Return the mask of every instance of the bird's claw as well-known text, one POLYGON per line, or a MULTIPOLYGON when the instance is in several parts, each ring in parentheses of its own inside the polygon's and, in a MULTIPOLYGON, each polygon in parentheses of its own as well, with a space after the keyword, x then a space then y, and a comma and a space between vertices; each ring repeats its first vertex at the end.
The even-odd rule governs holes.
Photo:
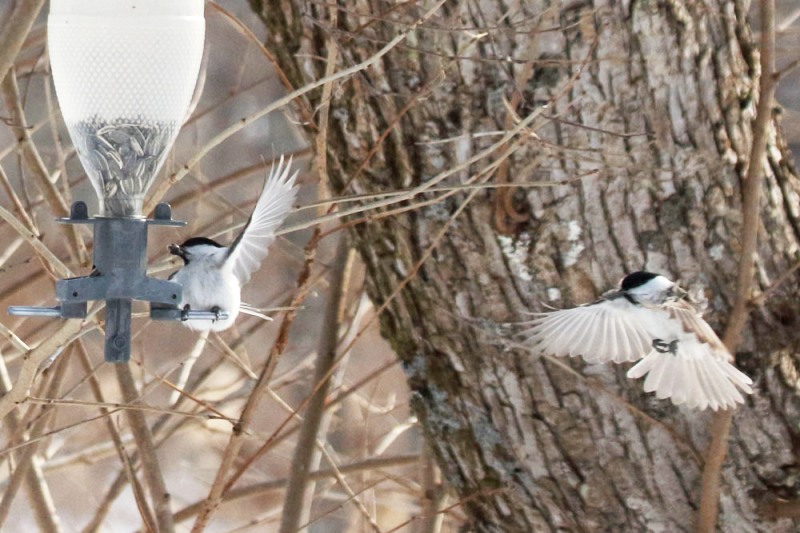
POLYGON ((655 350, 660 353, 669 353, 673 355, 677 355, 678 340, 674 340, 668 343, 660 339, 653 339, 652 345, 655 350))
MULTIPOLYGON (((181 321, 186 321, 192 319, 196 320, 203 319, 208 319, 207 314, 201 318, 196 315, 201 315, 206 312, 195 313, 195 316, 190 317, 189 313, 193 312, 189 304, 187 304, 181 309, 181 313, 180 317, 181 321)), ((215 317, 210 319, 212 323, 214 323, 222 319, 222 316, 224 312, 220 307, 214 306, 207 311, 207 313, 212 313, 215 317)))

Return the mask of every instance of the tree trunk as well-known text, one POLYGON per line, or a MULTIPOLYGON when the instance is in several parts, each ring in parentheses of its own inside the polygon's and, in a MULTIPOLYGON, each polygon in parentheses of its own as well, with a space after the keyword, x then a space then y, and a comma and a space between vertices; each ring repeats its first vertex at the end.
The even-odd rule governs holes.
MULTIPOLYGON (((331 32, 330 2, 251 2, 269 28, 268 47, 292 85, 300 87, 324 76, 327 39, 332 35, 338 46, 337 71, 365 60, 405 30, 408 36, 371 67, 335 84, 331 103, 326 158, 332 188, 337 195, 385 192, 418 186, 449 170, 457 170, 441 184, 514 182, 518 187, 420 195, 433 204, 353 226, 352 233, 368 270, 368 292, 378 306, 391 301, 381 317, 382 330, 403 361, 413 393, 413 405, 444 474, 478 531, 691 531, 700 497, 700 478, 711 413, 679 409, 642 392, 641 383, 625 379, 625 366, 586 366, 578 360, 563 361, 578 373, 503 343, 513 330, 501 324, 524 319, 526 311, 584 303, 616 284, 625 273, 645 268, 680 280, 683 286, 708 289, 710 323, 721 333, 734 295, 740 231, 740 182, 746 170, 760 68, 745 14, 746 2, 717 0, 644 2, 449 0, 422 26, 411 28, 434 2, 340 2, 335 31, 331 32), (488 150, 516 127, 520 131, 501 146, 488 150), (480 172, 499 160, 496 170, 483 176, 480 172), (392 293, 407 277, 411 278, 395 298, 392 293), (543 181, 554 186, 534 188, 529 184, 543 181)), ((755 284, 757 301, 735 361, 756 383, 756 394, 736 412, 722 484, 720 528, 725 531, 792 531, 791 521, 768 521, 756 514, 757 503, 772 496, 795 497, 797 414, 798 274, 791 272, 800 252, 800 185, 775 123, 769 141, 755 284)), ((310 117, 321 102, 319 89, 300 103, 310 117)))

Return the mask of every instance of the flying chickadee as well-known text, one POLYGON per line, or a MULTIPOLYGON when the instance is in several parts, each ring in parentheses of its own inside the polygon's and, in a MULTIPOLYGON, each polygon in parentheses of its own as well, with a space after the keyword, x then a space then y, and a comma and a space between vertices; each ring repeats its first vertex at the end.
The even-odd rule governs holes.
POLYGON ((558 356, 582 356, 589 363, 640 361, 627 372, 627 377, 635 379, 645 376, 644 391, 655 392, 659 399, 670 398, 673 403, 699 409, 729 409, 744 401, 741 392, 752 394, 752 380, 731 364, 733 358, 701 314, 700 306, 689 298, 688 293, 663 276, 641 270, 628 275, 621 281, 620 288, 607 292, 594 302, 574 308, 541 314, 525 325, 532 326, 524 332, 526 343, 538 352, 558 356))
POLYGON ((268 248, 275 239, 275 232, 287 216, 295 199, 298 188, 293 185, 298 172, 290 174, 291 160, 284 166, 284 157, 272 168, 252 214, 244 227, 229 248, 205 237, 192 237, 180 245, 170 244, 168 248, 170 253, 183 258, 184 266, 168 278, 183 285, 183 296, 178 306, 187 310, 219 312, 227 312, 228 318, 213 321, 201 320, 189 320, 184 323, 193 330, 206 330, 221 331, 231 326, 240 311, 258 315, 256 311, 241 302, 241 286, 245 284, 267 255, 268 248))

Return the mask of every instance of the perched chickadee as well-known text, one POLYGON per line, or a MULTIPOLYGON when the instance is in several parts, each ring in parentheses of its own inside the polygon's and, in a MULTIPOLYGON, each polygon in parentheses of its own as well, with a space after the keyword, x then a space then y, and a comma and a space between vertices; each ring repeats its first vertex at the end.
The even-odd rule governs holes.
POLYGON ((229 248, 205 237, 192 237, 180 245, 170 244, 168 248, 170 253, 183 258, 184 266, 168 278, 183 285, 183 296, 178 306, 186 310, 221 312, 227 312, 228 318, 213 321, 203 320, 189 320, 184 323, 193 330, 206 330, 221 331, 231 326, 240 311, 255 314, 248 305, 241 303, 241 286, 245 284, 267 255, 268 248, 275 239, 275 232, 288 215, 296 196, 298 188, 293 185, 298 172, 289 176, 291 160, 285 165, 282 156, 278 164, 272 168, 252 214, 244 227, 229 248))
POLYGON ((589 363, 640 361, 627 372, 627 377, 635 379, 647 375, 644 385, 645 392, 655 392, 659 399, 670 398, 673 403, 699 409, 729 409, 744 401, 741 392, 752 394, 752 380, 732 365, 732 356, 706 321, 702 318, 700 306, 689 298, 688 293, 663 276, 641 270, 628 275, 621 282, 620 288, 603 294, 597 301, 574 308, 540 314, 525 325, 532 326, 524 332, 526 343, 538 352, 558 356, 582 356, 589 363))

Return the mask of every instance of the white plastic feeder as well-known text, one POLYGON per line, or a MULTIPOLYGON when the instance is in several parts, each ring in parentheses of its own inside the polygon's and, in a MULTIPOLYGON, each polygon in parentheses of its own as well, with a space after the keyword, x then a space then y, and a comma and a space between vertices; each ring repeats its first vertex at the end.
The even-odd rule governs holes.
POLYGON ((156 176, 186 117, 202 59, 205 29, 203 0, 51 0, 48 22, 48 44, 55 88, 65 122, 83 165, 98 195, 103 216, 141 216, 144 196, 156 176))
POLYGON ((151 278, 146 275, 147 230, 150 225, 184 225, 172 220, 168 204, 158 205, 152 219, 143 218, 143 200, 186 118, 202 59, 205 28, 203 0, 51 0, 48 24, 48 44, 55 87, 63 116, 78 154, 99 199, 101 216, 90 217, 85 202, 76 202, 64 223, 94 225, 93 272, 87 276, 56 281, 56 293, 61 305, 52 308, 12 307, 8 311, 13 315, 86 318, 88 300, 105 300, 105 359, 111 362, 125 362, 130 358, 131 306, 133 299, 151 303, 151 318, 163 320, 216 319, 215 313, 178 310, 174 303, 181 300, 182 286, 176 282, 151 278))

